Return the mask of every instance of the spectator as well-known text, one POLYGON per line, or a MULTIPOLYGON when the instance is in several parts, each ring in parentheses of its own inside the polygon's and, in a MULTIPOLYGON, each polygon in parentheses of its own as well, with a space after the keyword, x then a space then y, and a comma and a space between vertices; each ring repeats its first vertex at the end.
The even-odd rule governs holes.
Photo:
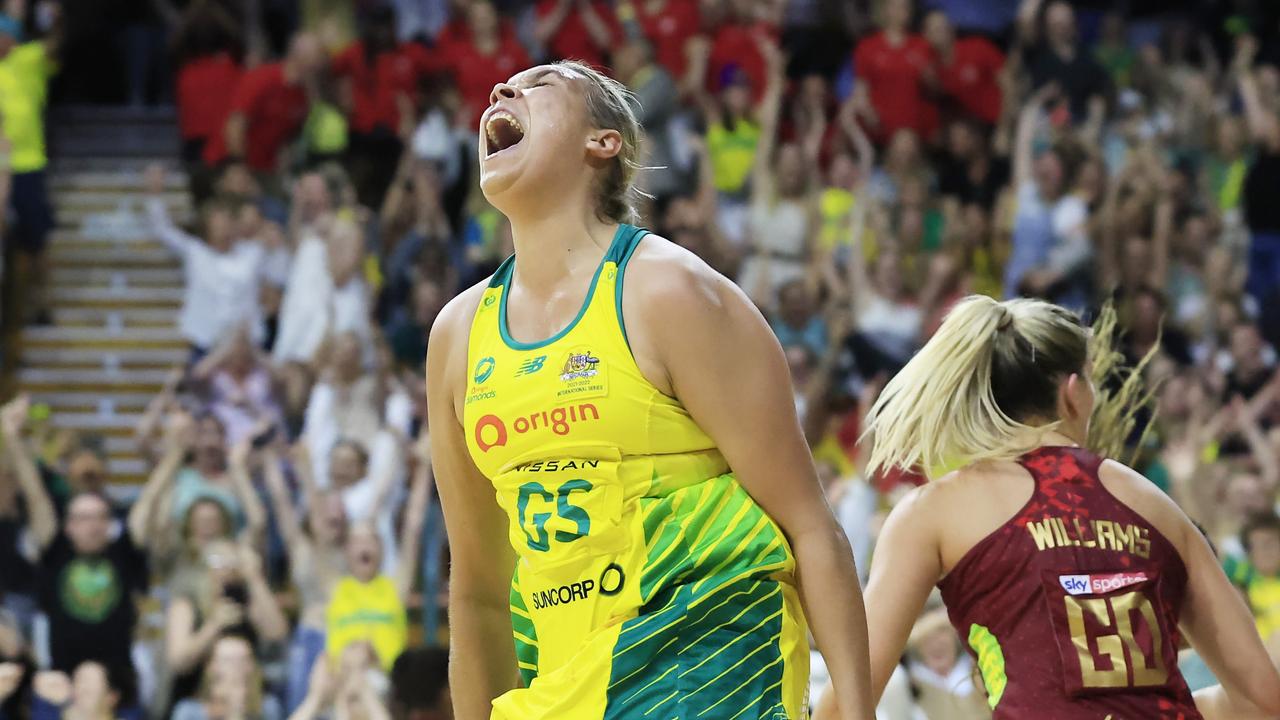
POLYGON ((33 683, 33 699, 30 716, 34 720, 115 720, 126 713, 132 698, 133 680, 130 666, 87 660, 78 664, 71 674, 58 671, 39 672, 33 683))
POLYGON ((687 78, 690 66, 689 56, 697 51, 694 46, 702 31, 702 19, 697 0, 624 0, 617 5, 616 14, 628 37, 633 40, 643 37, 651 48, 653 58, 680 87, 687 88, 691 83, 702 83, 702 78, 687 78))
POLYGON ((287 57, 281 62, 264 64, 245 74, 236 85, 229 113, 220 132, 205 147, 204 160, 211 165, 216 165, 226 158, 245 161, 250 169, 261 175, 273 175, 281 169, 281 152, 290 139, 300 130, 306 117, 308 102, 305 86, 321 72, 326 62, 323 49, 316 36, 300 33, 291 41, 287 57))
POLYGON ((70 673, 88 659, 110 666, 131 666, 130 654, 137 617, 133 596, 146 590, 145 558, 138 548, 146 539, 135 532, 140 526, 132 516, 125 530, 113 537, 111 503, 101 494, 86 491, 72 496, 60 528, 54 507, 21 436, 28 409, 28 399, 22 396, 0 409, 0 430, 28 512, 28 531, 39 552, 37 575, 40 609, 48 618, 51 668, 70 673))
MULTIPOLYGON (((768 56, 762 49, 765 44, 777 45, 776 28, 768 17, 761 17, 767 10, 767 5, 746 0, 731 0, 718 5, 719 16, 703 17, 712 30, 709 44, 700 42, 693 44, 696 65, 686 72, 701 72, 711 91, 722 92, 730 82, 745 82, 751 90, 751 98, 758 103, 767 92, 770 74, 768 56), (735 77, 740 73, 742 78, 735 77)), ((704 4, 704 9, 711 10, 712 6, 704 4)))
POLYGON ((1065 0, 1051 0, 1041 8, 1042 0, 1025 0, 1019 12, 1019 40, 1023 43, 1024 63, 1029 71, 1032 88, 1039 89, 1052 84, 1061 89, 1072 117, 1079 121, 1085 118, 1089 101, 1094 97, 1108 98, 1111 91, 1106 73, 1091 56, 1080 47, 1074 10, 1071 4, 1065 0))
POLYGON ((252 643, 244 637, 237 635, 224 635, 215 641, 204 669, 197 696, 179 702, 174 709, 171 720, 208 720, 245 717, 261 720, 281 720, 285 717, 276 698, 266 692, 262 675, 252 643))
POLYGON ((651 46, 642 39, 630 39, 614 51, 613 69, 616 77, 635 94, 638 111, 637 119, 646 130, 646 140, 639 164, 645 169, 639 175, 638 184, 645 192, 656 197, 667 197, 685 189, 672 144, 676 117, 679 110, 676 80, 665 68, 656 63, 651 46))
MULTIPOLYGON (((327 612, 326 652, 331 663, 338 660, 354 645, 367 644, 374 654, 378 665, 388 671, 405 647, 407 639, 405 608, 408 604, 418 562, 421 536, 427 505, 431 501, 432 483, 429 454, 425 444, 420 444, 410 495, 399 541, 399 558, 391 576, 380 571, 385 546, 374 528, 366 524, 354 524, 347 535, 345 550, 347 573, 334 588, 327 612)), ((434 608, 434 599, 429 599, 424 611, 434 608)))
POLYGON ((576 59, 598 67, 603 67, 607 56, 622 34, 612 7, 601 0, 539 0, 536 7, 537 21, 534 32, 537 43, 544 51, 544 55, 551 59, 576 59))
POLYGON ((299 520, 283 476, 280 460, 269 447, 264 459, 266 483, 275 516, 290 562, 290 572, 299 596, 300 607, 298 621, 291 640, 288 659, 289 673, 285 696, 285 709, 291 713, 305 700, 310 670, 325 649, 325 615, 333 590, 344 569, 343 549, 347 532, 347 518, 340 493, 335 490, 324 492, 315 486, 304 445, 299 444, 294 453, 295 472, 300 482, 301 506, 306 508, 305 522, 299 520))
POLYGON ((1020 118, 1014 160, 1013 179, 1017 194, 1017 209, 1013 227, 1012 252, 1005 272, 1004 297, 1027 295, 1044 297, 1076 309, 1084 307, 1088 290, 1088 265, 1092 252, 1087 233, 1088 206, 1075 191, 1077 171, 1079 166, 1078 153, 1071 145, 1059 144, 1033 158, 1032 144, 1034 129, 1044 106, 1058 91, 1051 85, 1041 89, 1026 105, 1020 118))
POLYGON ((439 648, 421 648, 409 648, 396 659, 391 671, 391 715, 396 720, 452 720, 452 707, 448 689, 448 652, 439 648))
POLYGON ((916 624, 908 641, 908 672, 917 695, 917 703, 929 718, 945 718, 957 720, 979 720, 992 717, 983 692, 974 687, 975 668, 969 656, 961 652, 959 639, 947 619, 944 609, 939 608, 925 613, 916 624))
POLYGON ((826 329, 817 309, 815 294, 810 283, 803 279, 797 278, 782 285, 778 293, 779 299, 778 304, 779 312, 771 320, 770 324, 782 347, 794 345, 803 345, 816 357, 820 356, 825 350, 827 342, 826 329))
POLYGON ((337 662, 321 656, 312 669, 307 698, 289 720, 313 720, 318 717, 348 717, 369 720, 391 720, 383 698, 390 682, 378 663, 378 658, 370 644, 365 641, 348 645, 337 662))
POLYGON ((281 412, 273 393, 274 380, 269 363, 260 355, 243 327, 236 330, 222 342, 214 352, 206 356, 191 369, 191 380, 208 383, 210 410, 226 430, 226 442, 233 446, 251 438, 255 430, 261 432, 264 426, 274 431, 281 420, 281 412))
POLYGON ((219 640, 226 636, 241 636, 254 645, 276 643, 284 640, 288 631, 288 623, 263 575, 261 560, 250 548, 223 540, 208 544, 198 566, 175 585, 165 616, 165 662, 172 681, 171 697, 174 702, 196 696, 204 667, 212 656, 219 640))
POLYGON ((0 215, 12 208, 15 219, 11 229, 15 250, 12 258, 15 262, 8 275, 9 281, 24 288, 8 297, 23 298, 26 318, 45 324, 51 323, 49 300, 47 293, 48 271, 46 254, 47 236, 55 225, 46 185, 45 169, 48 162, 45 145, 44 116, 49 80, 56 71, 60 38, 59 3, 43 3, 49 24, 44 40, 19 43, 22 30, 19 19, 0 13, 0 135, 8 141, 6 193, 0 194, 8 203, 0 209, 0 215))
POLYGON ((1246 553, 1245 560, 1229 556, 1224 563, 1224 569, 1235 584, 1243 590, 1256 619, 1259 632, 1264 639, 1270 642, 1280 639, 1280 518, 1273 509, 1254 515, 1241 529, 1240 540, 1246 553))
POLYGON ((880 19, 881 31, 859 41, 853 55, 854 70, 858 79, 855 92, 859 94, 862 119, 867 123, 871 138, 878 143, 887 143, 899 130, 908 129, 927 141, 932 138, 937 128, 937 111, 928 96, 937 82, 930 45, 923 37, 910 31, 913 0, 885 0, 880 19))
POLYGON ((1251 66, 1257 43, 1251 37, 1241 38, 1234 66, 1244 106, 1249 135, 1256 145, 1257 153, 1244 179, 1242 193, 1246 227, 1250 234, 1247 290, 1264 310, 1262 320, 1264 332, 1272 342, 1280 342, 1280 312, 1276 308, 1280 294, 1280 212, 1272 200, 1274 188, 1280 186, 1280 94, 1276 87, 1276 69, 1270 66, 1254 71, 1251 66), (1266 83, 1259 81, 1264 75, 1272 80, 1266 83))
POLYGON ((431 326, 444 306, 445 295, 437 282, 423 278, 414 283, 409 311, 388 329, 387 338, 398 365, 412 370, 416 372, 425 366, 427 340, 431 326))
POLYGON ((202 213, 206 241, 181 231, 173 224, 161 194, 165 186, 164 171, 157 165, 147 170, 147 186, 151 195, 146 206, 151 232, 182 260, 185 283, 180 329, 190 346, 192 363, 197 362, 240 325, 247 325, 250 338, 259 343, 264 333, 258 300, 260 275, 263 257, 262 248, 255 243, 236 242, 233 207, 224 200, 207 201, 202 213))
POLYGON ((335 75, 346 83, 343 95, 352 98, 349 115, 351 131, 347 162, 360 203, 374 207, 380 205, 402 150, 401 138, 414 118, 415 96, 420 73, 430 70, 432 61, 419 45, 397 43, 394 11, 388 6, 379 6, 368 12, 362 20, 360 38, 334 58, 332 68, 335 75))
POLYGON ((244 71, 238 59, 240 47, 241 23, 220 4, 212 2, 190 4, 182 16, 179 25, 174 30, 173 46, 178 49, 175 95, 180 133, 183 141, 182 159, 191 178, 193 198, 201 204, 212 195, 212 172, 203 162, 205 148, 223 129, 222 123, 229 114, 234 90, 244 71))
POLYGON ((161 535, 167 535, 187 516, 193 503, 206 499, 216 501, 233 519, 236 531, 244 528, 249 538, 259 539, 265 527, 264 510, 248 475, 252 438, 244 438, 228 453, 225 429, 216 416, 206 413, 194 418, 182 413, 172 420, 165 439, 163 455, 159 460, 148 483, 158 488, 165 488, 163 498, 156 511, 161 535))
POLYGON ((923 27, 923 35, 931 47, 936 59, 938 89, 943 96, 966 115, 992 127, 997 124, 1002 114, 1002 94, 998 78, 1004 70, 1005 57, 996 46, 981 36, 956 37, 954 30, 945 13, 935 10, 926 15, 923 27))
MULTIPOLYGON (((504 82, 520 70, 532 64, 528 54, 512 34, 504 31, 493 3, 489 0, 478 0, 469 4, 466 9, 468 37, 444 44, 441 49, 446 55, 446 63, 453 75, 457 87, 461 93, 462 107, 459 115, 467 120, 465 126, 473 135, 478 127, 480 116, 488 106, 488 95, 495 83, 504 82)), ((558 3, 568 5, 583 0, 553 0, 558 3)))

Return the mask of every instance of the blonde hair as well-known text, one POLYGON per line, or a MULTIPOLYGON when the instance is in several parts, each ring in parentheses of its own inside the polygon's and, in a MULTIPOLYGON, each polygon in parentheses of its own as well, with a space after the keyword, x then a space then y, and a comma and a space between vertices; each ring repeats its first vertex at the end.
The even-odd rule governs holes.
POLYGON ((622 83, 579 61, 566 60, 552 63, 552 67, 563 68, 581 76, 585 82, 585 97, 588 121, 597 128, 617 130, 621 136, 621 149, 605 173, 596 190, 596 212, 601 221, 621 223, 635 221, 638 216, 635 210, 639 194, 633 184, 639 163, 641 129, 635 112, 637 100, 634 94, 622 83))
POLYGON ((887 385, 869 412, 866 432, 875 438, 868 465, 868 472, 895 467, 932 469, 987 460, 1015 458, 1037 447, 1044 435, 1060 425, 1055 417, 1058 381, 1071 373, 1083 373, 1088 355, 1088 331, 1076 315, 1058 306, 1038 300, 1020 299, 998 302, 984 295, 964 298, 949 312, 936 334, 887 385))
POLYGON ((1117 312, 1109 301, 1101 310, 1093 326, 1091 375, 1097 394, 1088 434, 1088 447, 1103 457, 1114 457, 1129 465, 1136 464, 1155 425, 1153 408, 1156 394, 1160 391, 1161 382, 1144 383, 1146 370, 1160 348, 1159 339, 1135 366, 1129 366, 1123 353, 1116 348, 1121 333, 1117 312), (1136 442, 1130 442, 1140 415, 1145 410, 1150 410, 1151 414, 1136 442), (1120 457, 1127 447, 1132 449, 1129 457, 1120 457))

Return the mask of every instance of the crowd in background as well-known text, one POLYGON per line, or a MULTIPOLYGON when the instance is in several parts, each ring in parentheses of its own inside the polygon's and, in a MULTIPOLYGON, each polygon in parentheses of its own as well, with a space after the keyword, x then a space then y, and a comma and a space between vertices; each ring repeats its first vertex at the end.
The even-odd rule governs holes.
MULTIPOLYGON (((424 636, 407 618, 442 614, 439 582, 423 580, 424 520, 434 506, 423 373, 429 326, 451 296, 488 276, 512 250, 509 225, 477 190, 477 122, 494 84, 537 61, 574 57, 604 68, 634 91, 644 131, 641 224, 694 252, 742 286, 774 328, 791 364, 796 404, 827 490, 865 576, 882 516, 921 476, 907 472, 867 478, 857 443, 862 416, 886 380, 928 339, 954 301, 967 294, 1044 297, 1092 317, 1107 300, 1118 309, 1127 361, 1144 359, 1156 410, 1134 463, 1202 525, 1273 647, 1280 647, 1280 374, 1280 5, 1264 0, 1185 2, 726 0, 199 0, 97 4, 122 27, 114 67, 95 62, 72 0, 61 16, 12 0, 0 28, 0 198, 9 192, 7 236, 37 267, 49 216, 39 180, 45 152, 28 119, 40 117, 55 53, 64 54, 67 97, 90 99, 103 73, 117 72, 131 102, 174 101, 184 145, 168 166, 147 170, 146 225, 183 266, 187 286, 178 323, 191 354, 144 416, 135 437, 154 470, 128 507, 102 493, 111 480, 92 438, 60 436, 19 396, 0 412, 0 582, 7 610, 0 627, 0 716, 241 718, 450 717, 438 637, 424 636), (199 213, 188 228, 176 223, 162 197, 167 173, 184 171, 199 213), (161 641, 141 643, 137 598, 162 602, 161 641)), ((961 642, 934 606, 921 620, 880 712, 888 719, 990 717, 961 642)), ((1213 682, 1192 655, 1182 663, 1193 688, 1213 682)), ((448 573, 445 562, 426 563, 426 576, 448 573)))

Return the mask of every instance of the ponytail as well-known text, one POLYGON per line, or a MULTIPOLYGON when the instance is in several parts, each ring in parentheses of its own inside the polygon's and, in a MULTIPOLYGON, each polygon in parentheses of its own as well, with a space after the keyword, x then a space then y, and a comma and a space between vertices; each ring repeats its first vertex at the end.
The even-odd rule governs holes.
POLYGON ((1120 331, 1117 313, 1111 302, 1103 306, 1093 326, 1091 378, 1096 390, 1096 398, 1088 435, 1088 448, 1103 457, 1111 457, 1130 465, 1134 465, 1154 427, 1154 400, 1160 383, 1144 384, 1144 371, 1160 349, 1159 337, 1143 358, 1133 367, 1128 366, 1125 356, 1119 350, 1120 331), (1137 426, 1139 415, 1145 412, 1149 413, 1141 434, 1135 444, 1129 442, 1137 426), (1127 448, 1132 449, 1129 457, 1120 457, 1127 448))
POLYGON ((866 433, 873 435, 874 443, 868 463, 869 473, 890 468, 920 468, 927 471, 985 460, 1015 458, 1037 447, 1042 437, 1060 424, 1055 420, 1032 426, 1027 422, 1055 417, 1058 381, 1067 374, 1084 371, 1089 336, 1077 317, 1065 309, 1042 301, 1021 299, 999 302, 984 296, 971 296, 959 302, 946 317, 936 334, 888 384, 869 412, 866 433))

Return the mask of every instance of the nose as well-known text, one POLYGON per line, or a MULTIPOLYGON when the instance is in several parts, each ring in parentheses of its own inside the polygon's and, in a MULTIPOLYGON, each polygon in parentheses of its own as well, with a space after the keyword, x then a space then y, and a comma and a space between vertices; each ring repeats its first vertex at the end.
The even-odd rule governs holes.
POLYGON ((512 100, 518 98, 521 94, 519 89, 506 83, 497 83, 494 87, 490 95, 490 105, 495 104, 502 100, 512 100))

